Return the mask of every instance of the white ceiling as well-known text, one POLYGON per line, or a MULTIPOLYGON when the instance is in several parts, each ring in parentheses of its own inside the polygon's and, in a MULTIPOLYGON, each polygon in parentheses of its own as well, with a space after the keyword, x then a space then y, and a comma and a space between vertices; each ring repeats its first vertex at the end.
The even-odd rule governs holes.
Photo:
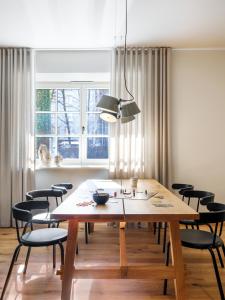
MULTIPOLYGON (((0 0, 0 47, 7 46, 20 46, 38 48, 102 48, 116 46, 122 44, 122 37, 124 33, 124 6, 125 0, 0 0)), ((164 46, 169 46, 177 48, 220 48, 225 47, 225 0, 128 0, 128 44, 137 45, 164 46)))

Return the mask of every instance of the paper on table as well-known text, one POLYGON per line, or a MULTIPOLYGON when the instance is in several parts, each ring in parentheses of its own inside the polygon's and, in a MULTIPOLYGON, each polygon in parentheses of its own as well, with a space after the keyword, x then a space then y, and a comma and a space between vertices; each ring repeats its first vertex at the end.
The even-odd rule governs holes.
POLYGON ((94 191, 97 190, 103 190, 105 192, 111 193, 115 192, 119 192, 121 188, 121 186, 117 183, 111 180, 87 180, 86 182, 89 189, 94 191))

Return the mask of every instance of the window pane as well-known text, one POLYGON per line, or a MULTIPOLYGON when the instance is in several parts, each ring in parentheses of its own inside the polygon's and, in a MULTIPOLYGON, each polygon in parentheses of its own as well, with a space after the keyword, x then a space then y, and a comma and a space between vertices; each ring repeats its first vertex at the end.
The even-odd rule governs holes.
POLYGON ((87 116, 87 133, 90 134, 98 134, 107 135, 108 133, 108 123, 101 119, 98 113, 88 113, 87 116))
POLYGON ((109 89, 88 89, 87 107, 87 111, 91 112, 100 111, 100 109, 98 108, 96 108, 96 106, 100 99, 103 95, 108 95, 109 93, 109 89))
POLYGON ((95 138, 87 138, 87 158, 90 159, 107 159, 108 157, 108 138, 105 137, 101 138, 97 137, 95 138))
POLYGON ((54 139, 53 137, 36 137, 36 158, 39 158, 38 151, 39 148, 41 144, 42 144, 46 145, 52 157, 53 158, 56 152, 55 146, 54 139))
POLYGON ((78 134, 80 133, 80 114, 73 114, 69 113, 61 114, 61 113, 57 115, 58 123, 58 128, 57 130, 59 135, 63 135, 78 134))
POLYGON ((79 158, 79 138, 64 137, 62 138, 58 138, 58 153, 64 157, 62 158, 79 158))
POLYGON ((53 134, 55 133, 56 125, 56 121, 55 114, 47 113, 41 113, 43 114, 37 113, 36 116, 36 122, 35 127, 36 133, 37 135, 46 134, 53 134))
POLYGON ((58 111, 59 111, 72 112, 70 111, 79 112, 80 110, 80 90, 78 89, 57 89, 57 103, 58 111))
POLYGON ((54 90, 50 89, 37 89, 36 92, 36 111, 55 111, 56 109, 56 98, 54 94, 54 90))

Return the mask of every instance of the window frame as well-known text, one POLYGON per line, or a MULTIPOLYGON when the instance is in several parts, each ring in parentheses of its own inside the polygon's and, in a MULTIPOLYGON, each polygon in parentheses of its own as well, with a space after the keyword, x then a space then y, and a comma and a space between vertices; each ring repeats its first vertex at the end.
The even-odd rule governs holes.
MULTIPOLYGON (((80 138, 79 157, 78 159, 73 158, 64 158, 61 164, 63 166, 78 166, 100 166, 109 167, 109 157, 106 159, 87 159, 87 137, 108 137, 108 156, 109 154, 110 144, 109 131, 107 135, 101 135, 97 134, 95 135, 91 134, 87 134, 87 115, 88 113, 86 109, 87 103, 88 89, 108 89, 110 93, 110 86, 109 82, 37 82, 35 88, 35 116, 34 125, 36 122, 36 114, 41 112, 36 111, 36 89, 80 89, 80 130, 81 128, 80 134, 76 135, 74 134, 69 136, 76 138, 76 137, 80 138), (85 130, 82 134, 82 129, 83 125, 85 128, 85 130)), ((37 163, 41 163, 40 162, 39 158, 36 158, 36 137, 41 137, 45 136, 45 135, 37 134, 34 129, 35 145, 35 158, 34 158, 37 163)), ((60 135, 57 135, 57 129, 55 134, 47 134, 46 133, 46 137, 60 137, 60 135)), ((54 164, 54 157, 52 157, 52 161, 54 164)), ((108 122, 109 129, 110 131, 110 125, 108 122)), ((56 112, 49 112, 53 114, 56 112)), ((74 111, 70 113, 75 113, 74 111)), ((57 120, 56 125, 57 127, 57 120)), ((57 111, 56 116, 58 112, 57 111)))

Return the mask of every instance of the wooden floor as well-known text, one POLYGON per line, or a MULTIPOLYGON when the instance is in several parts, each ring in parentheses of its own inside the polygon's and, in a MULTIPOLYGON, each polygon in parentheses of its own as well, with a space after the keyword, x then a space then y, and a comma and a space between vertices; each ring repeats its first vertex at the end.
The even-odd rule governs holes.
MULTIPOLYGON (((18 261, 14 268, 5 297, 6 300, 26 300, 30 299, 35 300, 56 300, 60 299, 61 282, 59 277, 52 268, 52 248, 33 248, 31 254, 26 276, 22 274, 25 255, 25 250, 21 251, 18 261)), ((87 280, 74 280, 73 289, 73 295, 72 299, 83 300, 152 300, 175 299, 174 292, 173 283, 169 282, 168 296, 162 296, 163 281, 135 280, 87 280)), ((185 267, 188 299, 193 300, 215 300, 220 299, 218 291, 211 261, 208 251, 194 250, 183 248, 185 267)), ((115 265, 119 263, 119 256, 118 229, 106 224, 99 224, 95 226, 95 232, 90 235, 88 246, 84 242, 84 235, 83 228, 80 229, 79 236, 79 246, 78 265, 103 265, 107 259, 107 265, 115 265)), ((129 227, 127 230, 127 241, 128 261, 132 263, 145 264, 163 262, 162 246, 155 243, 155 238, 152 231, 143 226, 142 228, 135 228, 129 227)), ((14 229, 0 229, 0 294, 6 276, 13 251, 17 243, 14 229)), ((220 269, 220 274, 225 287, 225 269, 220 269)), ((59 253, 57 253, 58 263, 57 267, 59 267, 59 253)))

